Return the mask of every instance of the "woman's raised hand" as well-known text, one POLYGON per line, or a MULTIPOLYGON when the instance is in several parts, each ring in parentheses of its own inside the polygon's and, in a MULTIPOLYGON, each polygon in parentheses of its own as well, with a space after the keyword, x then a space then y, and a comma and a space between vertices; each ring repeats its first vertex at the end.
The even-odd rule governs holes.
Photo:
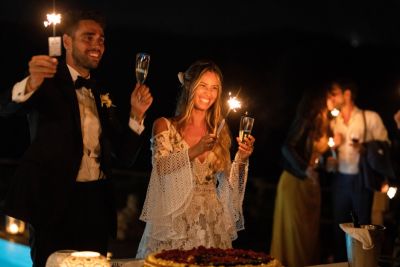
POLYGON ((242 161, 246 161, 250 156, 253 153, 254 147, 255 138, 251 135, 246 136, 242 142, 238 136, 236 139, 238 143, 238 150, 239 156, 242 161))

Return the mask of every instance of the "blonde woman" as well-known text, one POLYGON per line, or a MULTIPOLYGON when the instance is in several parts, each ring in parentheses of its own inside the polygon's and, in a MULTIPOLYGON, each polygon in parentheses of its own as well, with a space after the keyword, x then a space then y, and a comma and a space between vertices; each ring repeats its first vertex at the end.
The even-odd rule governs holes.
POLYGON ((179 73, 179 79, 182 85, 182 91, 176 109, 176 116, 172 118, 160 117, 153 124, 153 134, 151 139, 152 163, 153 167, 141 218, 146 224, 136 257, 143 258, 149 253, 166 249, 188 249, 198 246, 228 248, 232 246, 232 242, 237 236, 237 231, 244 229, 242 206, 248 170, 248 160, 253 151, 254 137, 250 136, 242 143, 237 137, 238 145, 238 150, 232 162, 230 152, 231 140, 229 128, 225 125, 217 138, 215 131, 222 119, 222 105, 221 101, 222 87, 222 75, 218 66, 210 61, 197 61, 190 66, 185 73, 179 73))

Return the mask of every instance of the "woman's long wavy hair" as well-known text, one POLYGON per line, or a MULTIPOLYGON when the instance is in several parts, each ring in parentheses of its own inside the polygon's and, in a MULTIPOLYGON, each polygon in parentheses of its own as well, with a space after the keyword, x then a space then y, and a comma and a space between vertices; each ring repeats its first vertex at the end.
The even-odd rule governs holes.
MULTIPOLYGON (((181 75, 180 80, 182 84, 182 89, 178 101, 175 114, 176 116, 177 130, 181 133, 190 119, 194 106, 194 97, 195 91, 199 83, 201 77, 204 73, 209 72, 215 73, 219 79, 220 84, 216 100, 211 107, 207 110, 206 119, 206 124, 208 132, 215 132, 218 126, 223 119, 223 113, 221 101, 223 76, 219 67, 213 62, 209 60, 200 60, 195 62, 181 75)), ((228 126, 225 124, 219 135, 217 143, 213 151, 216 157, 215 159, 212 159, 212 168, 214 172, 229 172, 231 159, 230 154, 231 138, 228 126)))
POLYGON ((305 122, 313 140, 318 140, 325 134, 329 131, 329 124, 328 120, 324 118, 323 113, 328 112, 326 104, 327 100, 327 91, 323 89, 321 90, 306 90, 303 95, 301 100, 297 108, 297 120, 305 122))

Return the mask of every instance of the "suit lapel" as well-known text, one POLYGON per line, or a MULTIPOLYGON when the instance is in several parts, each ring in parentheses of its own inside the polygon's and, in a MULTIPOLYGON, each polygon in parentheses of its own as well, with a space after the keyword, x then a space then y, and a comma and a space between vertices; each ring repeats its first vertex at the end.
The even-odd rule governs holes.
POLYGON ((71 75, 65 62, 62 62, 64 63, 58 65, 60 66, 58 71, 60 80, 60 85, 61 91, 66 97, 71 105, 74 121, 78 131, 77 132, 79 138, 82 139, 81 125, 80 114, 79 106, 76 94, 75 89, 71 75))
MULTIPOLYGON (((59 64, 60 66, 58 71, 60 80, 61 80, 60 85, 61 90, 64 95, 69 99, 69 103, 71 103, 72 112, 73 112, 74 121, 78 130, 78 137, 82 140, 81 122, 79 106, 74 86, 71 75, 65 62, 64 64, 59 64)), ((102 129, 102 133, 104 132, 105 120, 106 115, 104 110, 101 106, 100 90, 98 89, 97 84, 91 90, 95 100, 98 115, 100 121, 100 125, 102 129)))
POLYGON ((104 110, 101 106, 101 96, 100 91, 97 87, 97 83, 93 89, 92 87, 92 93, 94 97, 97 109, 97 111, 99 118, 101 126, 105 125, 104 124, 104 116, 105 118, 104 110))

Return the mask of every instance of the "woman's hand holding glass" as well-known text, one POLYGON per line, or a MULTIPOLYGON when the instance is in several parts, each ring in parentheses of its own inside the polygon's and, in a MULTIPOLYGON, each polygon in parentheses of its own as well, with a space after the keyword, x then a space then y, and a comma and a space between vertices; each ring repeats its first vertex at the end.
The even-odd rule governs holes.
POLYGON ((250 134, 243 138, 243 140, 239 137, 236 138, 236 139, 238 143, 238 150, 239 156, 242 161, 246 161, 250 156, 253 153, 254 147, 255 138, 251 135, 250 134))

